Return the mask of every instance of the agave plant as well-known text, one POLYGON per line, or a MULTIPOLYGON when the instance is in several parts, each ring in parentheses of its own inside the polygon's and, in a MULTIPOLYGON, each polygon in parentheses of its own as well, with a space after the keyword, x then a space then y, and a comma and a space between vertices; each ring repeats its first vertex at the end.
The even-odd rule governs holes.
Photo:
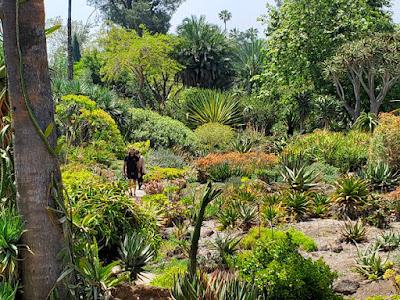
POLYGON ((381 257, 379 253, 380 248, 373 245, 361 250, 357 245, 356 271, 363 276, 369 279, 378 279, 383 276, 385 272, 388 267, 388 260, 381 257))
POLYGON ((229 94, 211 90, 201 90, 192 98, 191 98, 187 104, 187 116, 188 124, 193 128, 208 123, 218 123, 231 126, 237 126, 241 124, 242 112, 238 101, 229 94))
POLYGON ((317 181, 318 177, 310 168, 304 165, 299 168, 289 169, 288 167, 284 167, 283 171, 281 172, 284 182, 293 190, 302 192, 310 190, 314 188, 318 185, 317 181))
POLYGON ((241 135, 240 134, 232 143, 232 148, 236 151, 242 153, 246 153, 251 152, 255 144, 255 141, 251 138, 247 136, 241 135))
POLYGON ((239 215, 240 223, 241 227, 245 230, 248 230, 252 225, 256 223, 257 217, 257 208, 254 206, 248 204, 244 204, 239 207, 239 215))
POLYGON ((223 236, 217 234, 217 236, 213 243, 212 242, 212 247, 216 250, 217 250, 222 260, 223 265, 227 267, 228 263, 227 258, 234 255, 237 251, 238 250, 238 246, 241 240, 241 238, 235 235, 231 234, 227 234, 223 236))
POLYGON ((358 178, 352 177, 345 177, 336 182, 336 190, 332 198, 333 202, 336 207, 339 217, 346 219, 346 218, 355 219, 360 213, 360 209, 367 199, 369 194, 368 188, 368 184, 363 180, 358 178))
POLYGON ((311 208, 313 216, 318 217, 324 216, 328 211, 330 204, 330 199, 326 195, 319 193, 313 195, 311 204, 311 208))
POLYGON ((0 212, 0 276, 4 279, 8 281, 16 281, 18 277, 18 268, 17 270, 18 262, 19 248, 22 246, 18 244, 24 231, 23 226, 23 222, 21 218, 15 210, 11 209, 6 209, 0 212))
POLYGON ((75 287, 80 295, 84 299, 92 300, 103 299, 111 296, 110 289, 115 286, 129 279, 129 272, 123 272, 118 275, 114 273, 113 269, 120 265, 120 261, 115 261, 109 264, 105 265, 100 261, 98 253, 99 249, 96 240, 94 239, 92 244, 86 243, 84 247, 84 255, 77 260, 73 268, 83 283, 83 290, 80 285, 75 287))
POLYGON ((366 228, 364 224, 359 220, 355 221, 357 222, 351 222, 353 221, 349 220, 345 222, 341 228, 341 234, 344 241, 348 243, 354 243, 354 244, 362 242, 366 240, 366 228))
POLYGON ((287 194, 283 202, 290 216, 293 218, 297 221, 303 220, 305 216, 309 211, 310 202, 309 199, 305 193, 297 192, 293 192, 287 194))
POLYGON ((18 289, 18 285, 14 285, 8 282, 1 282, 0 285, 0 299, 5 300, 12 300, 16 299, 16 294, 18 289))
POLYGON ((233 228, 239 219, 240 218, 239 211, 237 205, 233 204, 231 204, 223 208, 218 212, 217 217, 218 221, 223 229, 229 228, 233 228))
POLYGON ((155 252, 151 245, 148 241, 146 237, 141 234, 136 233, 132 233, 125 236, 124 240, 121 244, 119 251, 120 257, 126 270, 130 272, 130 276, 131 280, 136 280, 144 271, 144 267, 155 257, 155 252))
POLYGON ((367 168, 364 172, 364 176, 371 186, 376 190, 386 191, 395 186, 398 179, 396 175, 391 170, 389 165, 384 162, 380 161, 375 164, 369 164, 367 168))

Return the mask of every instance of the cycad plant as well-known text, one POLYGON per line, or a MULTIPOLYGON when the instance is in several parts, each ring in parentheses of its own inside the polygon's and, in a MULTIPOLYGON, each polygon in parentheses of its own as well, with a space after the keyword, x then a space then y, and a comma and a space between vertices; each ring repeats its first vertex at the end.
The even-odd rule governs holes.
POLYGON ((193 128, 200 126, 207 123, 219 123, 224 125, 237 126, 241 124, 242 120, 242 111, 240 107, 239 101, 229 94, 217 91, 204 89, 195 94, 186 104, 188 125, 193 128))
POLYGON ((22 246, 18 244, 24 231, 23 226, 23 222, 21 218, 15 210, 11 209, 7 209, 0 212, 0 274, 5 280, 10 281, 15 281, 18 277, 18 268, 17 270, 18 262, 19 248, 22 246))
POLYGON ((341 179, 337 182, 336 186, 336 190, 333 195, 332 199, 337 211, 339 217, 343 219, 349 218, 354 220, 360 213, 360 209, 367 199, 369 194, 368 185, 364 180, 354 177, 349 176, 341 179))
POLYGON ((155 252, 152 246, 146 237, 139 233, 132 233, 126 235, 123 242, 121 244, 119 251, 120 257, 126 271, 129 271, 131 280, 136 280, 144 271, 144 267, 155 257, 155 252))

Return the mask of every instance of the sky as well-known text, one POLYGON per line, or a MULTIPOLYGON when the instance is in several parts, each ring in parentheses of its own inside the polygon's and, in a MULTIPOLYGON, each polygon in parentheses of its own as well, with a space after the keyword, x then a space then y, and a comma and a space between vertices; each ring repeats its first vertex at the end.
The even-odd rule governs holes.
MULTIPOLYGON (((192 15, 205 15, 210 22, 223 26, 222 21, 218 19, 218 14, 221 10, 226 9, 232 13, 232 20, 227 25, 228 29, 235 27, 241 30, 245 30, 251 27, 262 29, 262 25, 257 20, 258 17, 266 12, 265 4, 267 0, 186 0, 179 8, 172 18, 171 23, 171 31, 174 32, 177 25, 179 25, 185 17, 192 15)), ((46 18, 51 18, 59 16, 66 20, 67 12, 67 0, 45 0, 46 14, 46 18)), ((79 20, 86 22, 94 9, 86 4, 87 0, 73 0, 72 16, 74 20, 79 20)), ((400 24, 400 0, 392 0, 394 13, 394 20, 400 24)), ((93 16, 91 21, 94 21, 93 16)), ((272 0, 267 1, 272 2, 272 0)))

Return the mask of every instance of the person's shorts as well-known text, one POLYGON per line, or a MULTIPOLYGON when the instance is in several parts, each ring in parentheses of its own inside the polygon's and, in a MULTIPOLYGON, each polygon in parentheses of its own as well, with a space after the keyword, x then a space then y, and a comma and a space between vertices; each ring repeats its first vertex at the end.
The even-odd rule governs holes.
POLYGON ((128 179, 137 180, 138 179, 138 175, 134 173, 130 173, 130 175, 128 172, 127 177, 128 179))

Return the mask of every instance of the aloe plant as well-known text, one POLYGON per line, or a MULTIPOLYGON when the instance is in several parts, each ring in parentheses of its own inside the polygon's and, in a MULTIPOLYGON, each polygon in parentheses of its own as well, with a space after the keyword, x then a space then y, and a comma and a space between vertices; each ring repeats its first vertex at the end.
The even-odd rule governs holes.
POLYGON ((393 173, 388 164, 384 162, 380 161, 375 164, 369 164, 363 175, 372 187, 376 190, 386 191, 395 186, 398 180, 397 174, 393 173))

